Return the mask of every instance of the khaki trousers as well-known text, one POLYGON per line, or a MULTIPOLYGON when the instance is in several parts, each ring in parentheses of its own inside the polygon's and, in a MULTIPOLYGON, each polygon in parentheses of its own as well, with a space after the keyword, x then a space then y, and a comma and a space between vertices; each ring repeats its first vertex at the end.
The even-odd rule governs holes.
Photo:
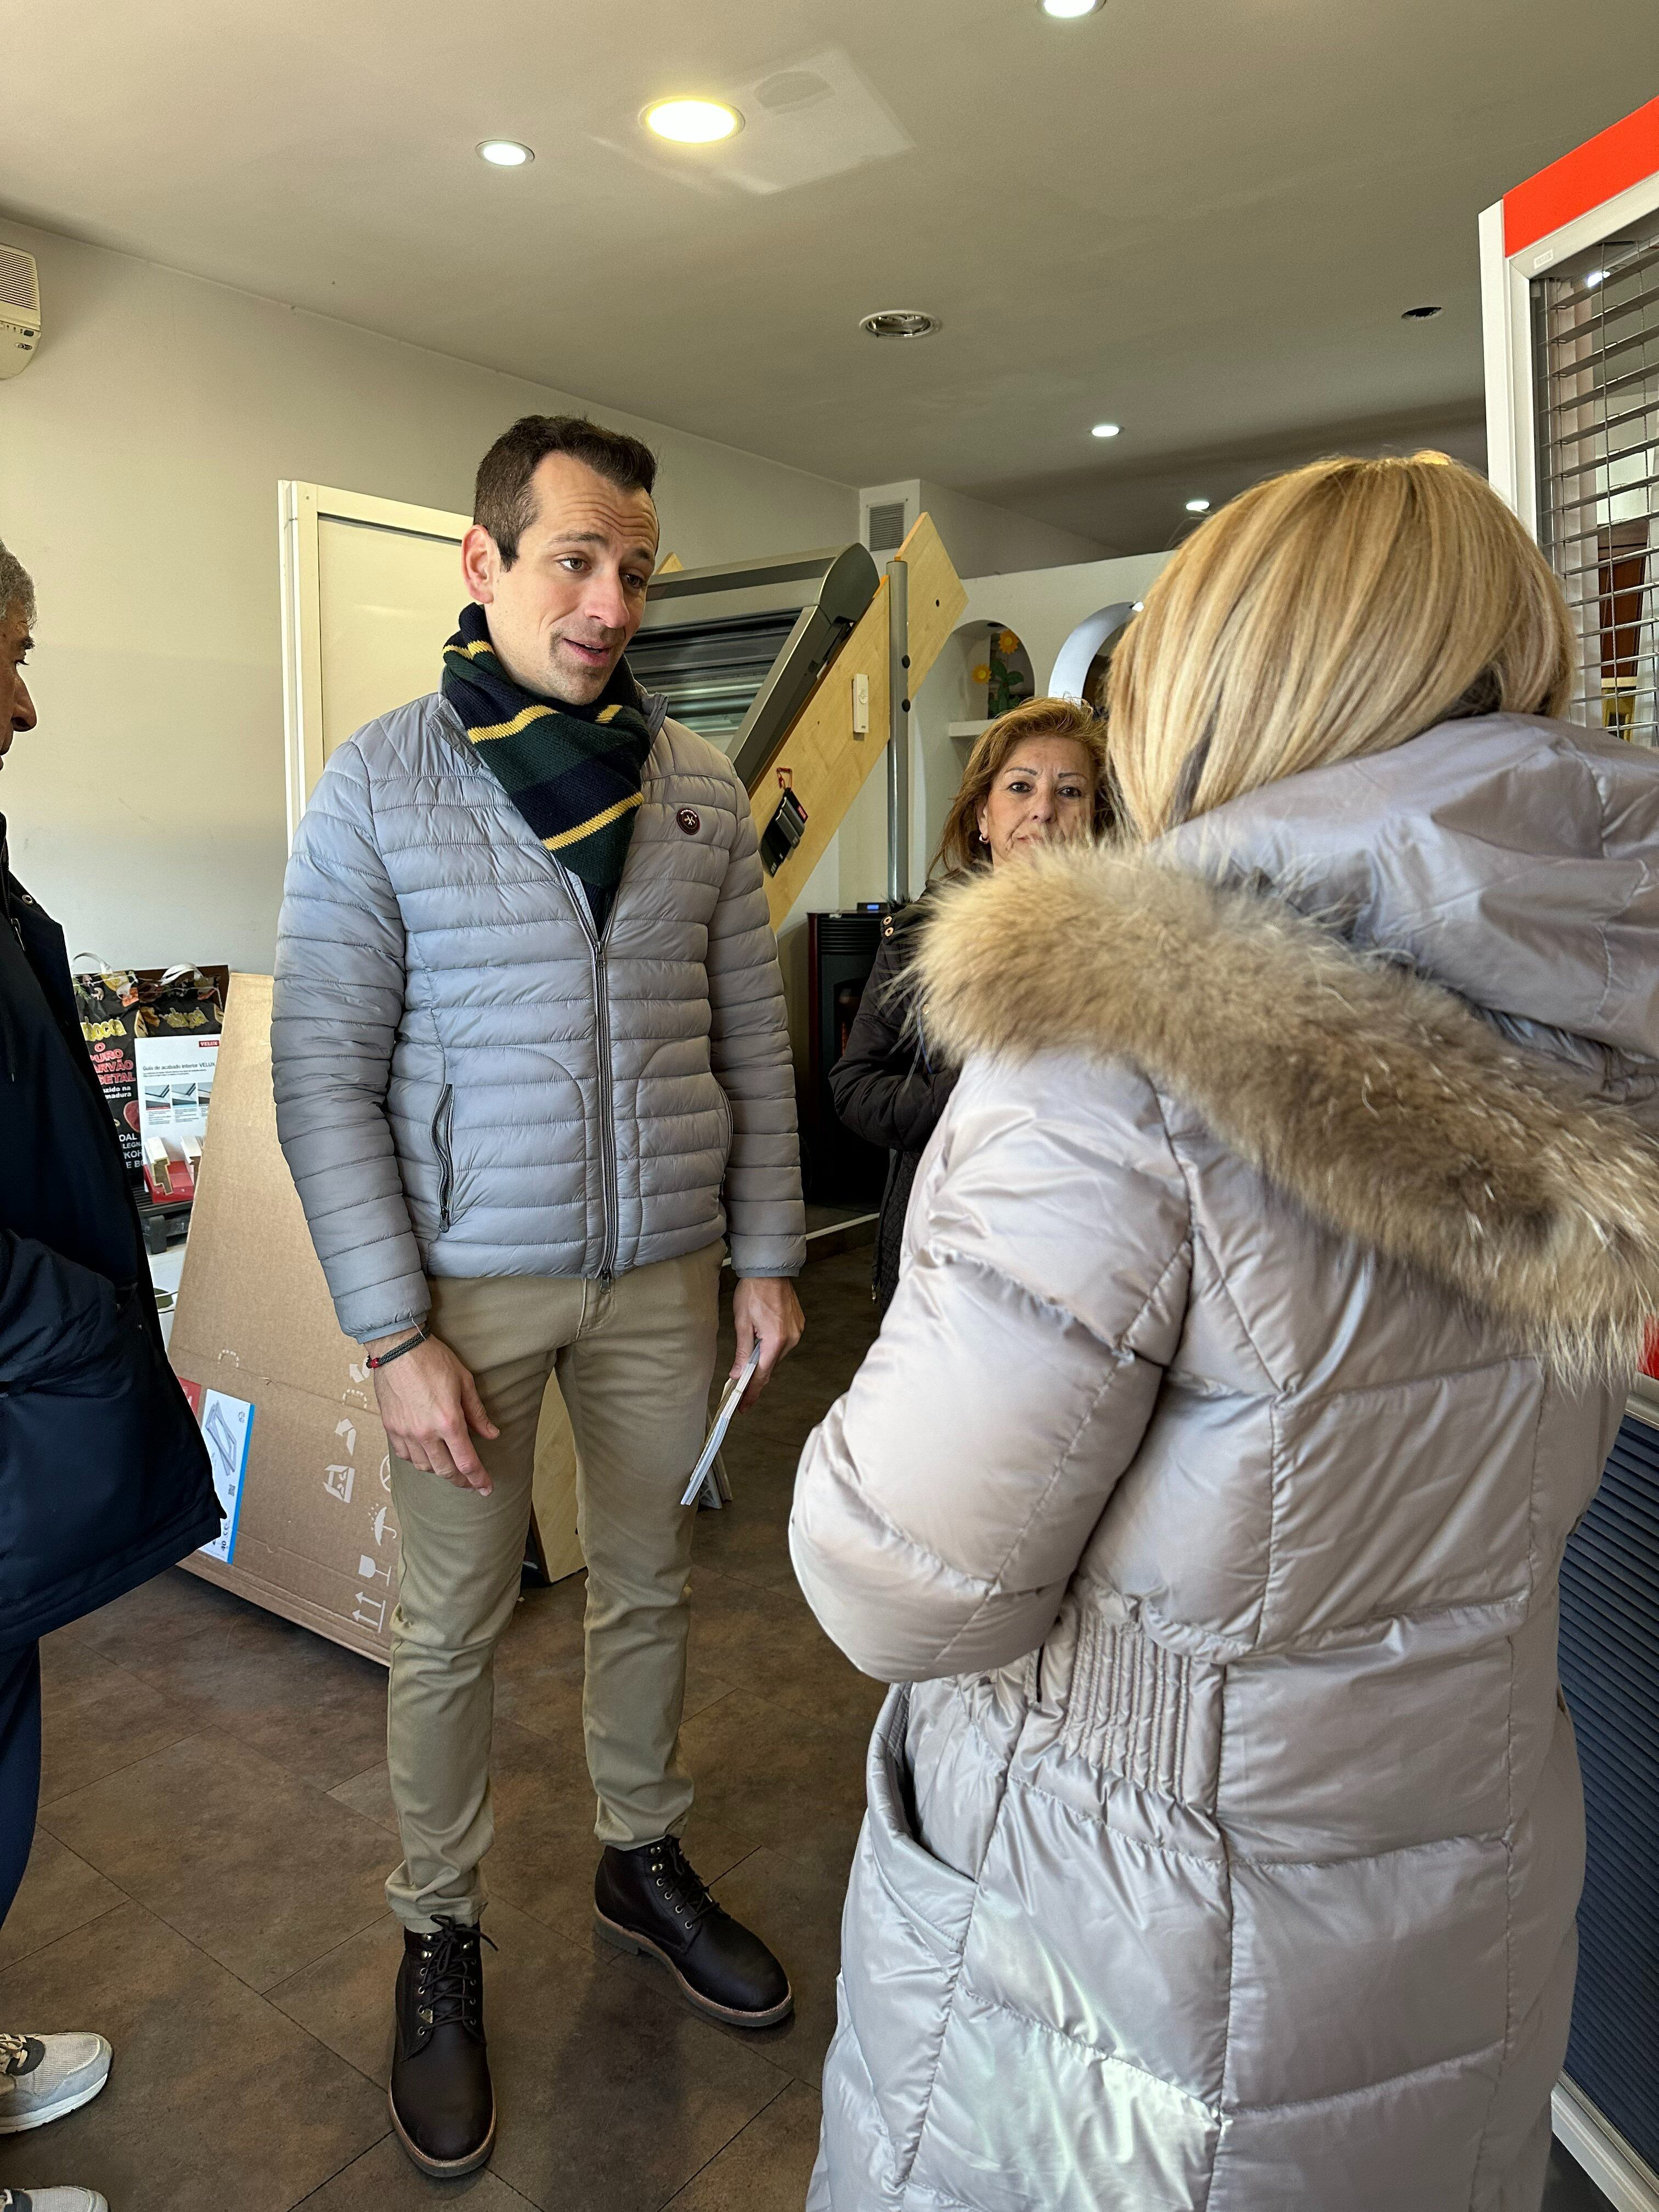
POLYGON ((475 1443, 495 1486, 488 1498, 392 1457, 390 1475, 403 1553, 388 1698, 388 1761, 404 1858, 386 1884, 389 1904, 404 1925, 427 1932, 438 1914, 475 1922, 485 1901, 479 1867, 493 1838, 489 1772, 495 1645, 515 1610, 529 1521, 537 1431, 545 1389, 556 1386, 568 1411, 579 1459, 578 1527, 586 1565, 585 1734, 601 1841, 629 1847, 682 1828, 693 1790, 678 1754, 688 1624, 688 1583, 695 1511, 678 1502, 704 1434, 715 1349, 720 1245, 682 1258, 634 1269, 608 1283, 533 1277, 432 1279, 429 1326, 472 1370, 499 1439, 475 1443))

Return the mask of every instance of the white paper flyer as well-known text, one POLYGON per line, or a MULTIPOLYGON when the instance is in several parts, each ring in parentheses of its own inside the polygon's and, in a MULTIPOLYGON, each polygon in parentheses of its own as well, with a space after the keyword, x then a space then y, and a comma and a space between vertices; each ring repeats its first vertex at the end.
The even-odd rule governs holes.
POLYGON ((186 1382, 185 1392, 197 1413, 211 1462, 214 1486, 224 1517, 218 1537, 198 1548, 203 1554, 227 1565, 233 1561, 254 1413, 253 1405, 218 1391, 186 1382))
POLYGON ((757 1342, 741 1373, 729 1378, 696 1467, 682 1498, 682 1505, 690 1506, 695 1503, 722 1443, 733 1415, 757 1369, 761 1355, 761 1346, 757 1342))

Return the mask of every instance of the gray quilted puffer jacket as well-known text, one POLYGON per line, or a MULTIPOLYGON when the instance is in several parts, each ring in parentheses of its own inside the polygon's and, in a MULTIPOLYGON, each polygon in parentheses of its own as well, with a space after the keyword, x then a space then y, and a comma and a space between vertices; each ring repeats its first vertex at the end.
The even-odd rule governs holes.
POLYGON ((1573 1988, 1583 1816, 1571 1729, 1557 1686, 1558 1563, 1596 1485, 1659 1285, 1659 758, 1561 724, 1499 716, 1441 727, 1387 755, 1305 774, 1237 801, 1142 855, 1048 854, 945 899, 922 963, 929 1033, 966 1067, 917 1177, 897 1297, 859 1376, 806 1447, 791 1530, 798 1577, 827 1632, 890 1692, 870 1750, 868 1811, 851 1881, 814 2212, 1537 2212, 1573 1988))
POLYGON ((276 960, 272 1042, 277 1128, 343 1330, 365 1341, 424 1316, 428 1275, 600 1277, 702 1249, 727 1231, 738 1276, 789 1276, 805 1259, 793 1080, 781 979, 748 797, 726 757, 644 700, 656 731, 626 866, 601 944, 581 885, 540 843, 435 693, 368 724, 331 757, 301 823, 287 874, 276 960))

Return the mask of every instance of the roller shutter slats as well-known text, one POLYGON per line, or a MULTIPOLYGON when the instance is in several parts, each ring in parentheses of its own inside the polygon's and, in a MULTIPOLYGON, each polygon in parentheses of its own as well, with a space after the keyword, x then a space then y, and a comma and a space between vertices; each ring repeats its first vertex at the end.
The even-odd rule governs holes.
POLYGON ((1531 283, 1539 539, 1566 592, 1580 646, 1580 675, 1571 710, 1573 718, 1650 745, 1659 744, 1659 224, 1651 214, 1553 267, 1531 283))
POLYGON ((1650 2165, 1659 2166, 1659 1431, 1628 1418, 1620 1429, 1595 1500, 1567 1547, 1561 1578, 1560 1675, 1575 1728, 1585 1791, 1588 1837, 1586 1882, 1579 1914, 1580 1965, 1567 2066, 1571 2078, 1650 2165))

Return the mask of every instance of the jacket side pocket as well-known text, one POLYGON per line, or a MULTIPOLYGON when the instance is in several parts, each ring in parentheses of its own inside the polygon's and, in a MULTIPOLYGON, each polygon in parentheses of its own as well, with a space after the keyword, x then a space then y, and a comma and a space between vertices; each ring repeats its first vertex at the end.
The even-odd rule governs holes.
POLYGON ((123 1298, 97 1352, 53 1376, 0 1397, 0 1648, 36 1638, 155 1574, 212 1536, 220 1521, 207 1452, 184 1395, 136 1309, 137 1297, 151 1295, 148 1286, 123 1298))
POLYGON ((438 1209, 440 1234, 448 1230, 451 1224, 453 1177, 453 1085, 446 1082, 441 1090, 432 1124, 432 1139, 439 1171, 438 1209))
POLYGON ((902 1684, 890 1691, 876 1724, 867 1760, 867 1809, 853 1871, 843 1929, 842 1982, 848 2016, 867 2067, 895 2160, 894 2183, 902 2185, 916 2154, 976 1893, 975 1881, 933 1856, 914 1834, 904 1762, 910 1688, 902 1684))

